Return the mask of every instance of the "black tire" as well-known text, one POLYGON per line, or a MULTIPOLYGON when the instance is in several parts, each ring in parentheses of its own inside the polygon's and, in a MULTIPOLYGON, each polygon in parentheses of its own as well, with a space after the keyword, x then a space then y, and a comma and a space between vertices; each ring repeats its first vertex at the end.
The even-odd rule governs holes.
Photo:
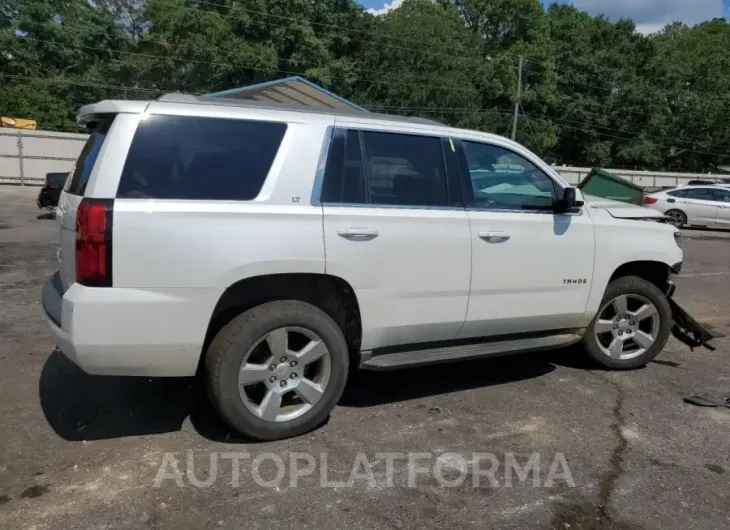
POLYGON ((613 280, 608 286, 600 305, 599 311, 587 329, 583 339, 583 344, 590 358, 603 367, 612 370, 629 370, 643 367, 657 356, 665 346, 671 333, 672 321, 671 309, 664 293, 653 284, 642 278, 634 276, 627 276, 613 280), (610 357, 600 349, 595 333, 595 325, 605 305, 620 295, 633 295, 641 296, 649 300, 656 308, 660 319, 657 336, 654 344, 639 356, 629 359, 615 359, 610 357))
POLYGON ((664 214, 672 218, 672 223, 675 227, 680 228, 687 224, 687 218, 686 214, 682 211, 678 209, 671 209, 667 211, 664 214))
POLYGON ((325 313, 315 306, 299 301, 275 301, 258 306, 238 316, 221 329, 210 344, 205 361, 205 377, 208 394, 214 406, 222 418, 231 428, 252 439, 264 441, 282 439, 299 435, 314 429, 325 422, 339 400, 345 387, 349 365, 349 356, 346 341, 338 325, 325 313), (321 338, 329 351, 331 367, 329 382, 321 398, 303 415, 289 421, 279 422, 265 421, 248 410, 239 396, 238 385, 238 374, 241 363, 248 350, 268 332, 284 326, 297 326, 311 330, 321 338))

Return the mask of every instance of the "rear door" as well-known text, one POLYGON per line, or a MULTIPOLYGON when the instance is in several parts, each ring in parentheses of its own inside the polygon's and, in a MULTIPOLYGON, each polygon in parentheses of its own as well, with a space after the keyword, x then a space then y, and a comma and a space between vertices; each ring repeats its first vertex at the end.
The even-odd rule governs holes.
POLYGON ((369 130, 360 127, 336 129, 330 146, 321 193, 314 196, 322 202, 327 273, 345 279, 357 294, 363 329, 362 349, 453 339, 463 324, 467 307, 471 262, 469 221, 462 204, 455 155, 448 140, 434 135, 369 130))
POLYGON ((717 188, 712 189, 713 198, 716 204, 717 212, 715 223, 719 225, 730 225, 730 190, 717 188))
POLYGON ((61 247, 58 254, 62 282, 65 290, 75 282, 75 276, 76 216, 78 207, 84 197, 92 175, 92 171, 99 160, 107 136, 114 117, 106 115, 95 121, 90 121, 91 133, 73 169, 67 179, 59 200, 57 211, 57 218, 60 228, 60 239, 61 247))

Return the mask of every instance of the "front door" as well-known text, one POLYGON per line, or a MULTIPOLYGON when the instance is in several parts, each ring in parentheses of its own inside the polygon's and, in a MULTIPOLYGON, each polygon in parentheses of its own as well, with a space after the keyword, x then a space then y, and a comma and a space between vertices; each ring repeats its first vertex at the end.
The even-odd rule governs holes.
POLYGON ((492 143, 462 141, 462 172, 467 174, 469 183, 465 193, 472 196, 468 214, 470 219, 472 248, 472 276, 467 318, 459 336, 464 338, 566 329, 577 326, 585 311, 590 291, 594 260, 594 231, 592 221, 582 207, 565 214, 554 214, 554 205, 562 185, 540 167, 543 163, 527 151, 517 153, 511 144, 501 144, 496 140, 492 143))
POLYGON ((350 284, 357 296, 362 324, 362 349, 453 339, 464 322, 470 281, 471 251, 469 220, 461 202, 460 190, 448 185, 446 156, 454 157, 453 179, 458 188, 458 171, 454 153, 445 153, 442 139, 430 136, 378 131, 336 129, 328 155, 320 197, 322 202, 327 274, 342 278, 350 284), (453 199, 454 191, 459 191, 457 200, 453 199))

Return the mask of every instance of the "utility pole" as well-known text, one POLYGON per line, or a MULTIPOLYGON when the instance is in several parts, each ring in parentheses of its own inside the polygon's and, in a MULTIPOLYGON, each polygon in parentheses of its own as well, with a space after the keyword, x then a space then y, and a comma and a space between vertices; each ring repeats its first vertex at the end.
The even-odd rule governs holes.
POLYGON ((523 56, 519 57, 518 77, 518 81, 516 98, 515 103, 514 116, 512 134, 512 140, 515 140, 516 136, 519 110, 521 97, 522 85, 523 56))

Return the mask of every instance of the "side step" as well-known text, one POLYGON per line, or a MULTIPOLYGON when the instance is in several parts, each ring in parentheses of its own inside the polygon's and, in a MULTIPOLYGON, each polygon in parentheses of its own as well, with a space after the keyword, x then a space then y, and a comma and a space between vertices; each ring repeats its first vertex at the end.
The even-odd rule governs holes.
POLYGON ((368 358, 361 364, 361 368, 376 371, 381 371, 422 366, 427 365, 515 353, 523 353, 540 350, 562 347, 579 342, 583 337, 580 335, 571 333, 537 337, 495 341, 483 343, 412 350, 393 353, 376 355, 368 358))

